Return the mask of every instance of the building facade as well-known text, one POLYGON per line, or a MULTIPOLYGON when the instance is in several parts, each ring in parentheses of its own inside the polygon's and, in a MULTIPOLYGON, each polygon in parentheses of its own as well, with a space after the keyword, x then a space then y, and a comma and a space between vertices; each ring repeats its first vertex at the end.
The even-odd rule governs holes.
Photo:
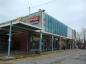
POLYGON ((3 23, 0 24, 0 44, 3 46, 0 46, 1 51, 2 50, 8 50, 8 52, 10 52, 9 50, 16 50, 28 52, 33 51, 40 51, 40 52, 44 51, 48 51, 60 49, 70 49, 75 47, 76 37, 76 31, 70 28, 61 22, 51 16, 46 13, 45 12, 44 10, 40 10, 37 12, 33 13, 28 16, 21 17, 7 22, 3 23), (10 40, 12 41, 7 41, 10 40), (10 45, 10 49, 9 48, 10 45), (3 48, 4 46, 4 49, 3 48))

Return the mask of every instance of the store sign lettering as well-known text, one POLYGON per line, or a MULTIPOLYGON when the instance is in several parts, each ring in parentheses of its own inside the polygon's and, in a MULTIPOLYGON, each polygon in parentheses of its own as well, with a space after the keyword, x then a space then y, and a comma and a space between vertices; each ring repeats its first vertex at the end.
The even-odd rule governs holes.
POLYGON ((31 24, 35 24, 39 23, 39 16, 33 16, 31 17, 30 18, 30 22, 31 24))

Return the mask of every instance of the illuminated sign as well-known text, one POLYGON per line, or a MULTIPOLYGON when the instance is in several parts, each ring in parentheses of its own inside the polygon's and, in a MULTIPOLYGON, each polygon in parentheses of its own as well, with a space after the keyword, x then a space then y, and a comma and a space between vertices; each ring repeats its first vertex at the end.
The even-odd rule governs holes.
POLYGON ((39 16, 33 16, 31 17, 30 18, 30 23, 33 24, 38 24, 39 22, 39 16))

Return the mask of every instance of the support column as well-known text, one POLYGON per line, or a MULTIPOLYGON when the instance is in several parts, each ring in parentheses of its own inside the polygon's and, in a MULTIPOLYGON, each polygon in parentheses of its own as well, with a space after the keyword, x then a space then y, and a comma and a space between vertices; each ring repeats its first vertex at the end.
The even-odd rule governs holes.
POLYGON ((62 47, 61 37, 58 39, 60 39, 59 42, 60 48, 59 46, 60 51, 62 47))
POLYGON ((74 45, 74 40, 72 38, 71 42, 72 40, 71 45, 71 49, 73 49, 74 45))
POLYGON ((29 46, 29 39, 28 41, 29 37, 29 31, 27 34, 27 54, 29 50, 28 48, 29 48, 28 44, 29 46))
POLYGON ((40 29, 40 40, 39 47, 39 51, 42 52, 42 31, 40 29))
POLYGON ((53 50, 53 44, 54 36, 52 34, 52 52, 53 50))
POLYGON ((65 39, 65 50, 67 45, 66 42, 66 37, 65 39))
POLYGON ((69 40, 70 46, 70 50, 71 48, 71 40, 69 40))
POLYGON ((28 34, 27 39, 27 53, 31 52, 30 51, 31 44, 32 40, 32 33, 30 32, 26 32, 28 33, 27 36, 28 34))
POLYGON ((11 39, 12 35, 12 20, 10 23, 9 35, 8 44, 8 56, 10 56, 11 44, 12 37, 11 39))
POLYGON ((28 39, 27 41, 27 54, 28 52, 28 39))

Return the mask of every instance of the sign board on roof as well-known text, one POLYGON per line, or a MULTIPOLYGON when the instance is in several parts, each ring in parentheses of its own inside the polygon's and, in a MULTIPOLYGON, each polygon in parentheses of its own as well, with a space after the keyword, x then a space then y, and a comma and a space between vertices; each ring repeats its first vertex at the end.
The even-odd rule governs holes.
POLYGON ((33 16, 31 17, 30 18, 30 23, 33 24, 38 24, 40 20, 39 16, 33 16))

